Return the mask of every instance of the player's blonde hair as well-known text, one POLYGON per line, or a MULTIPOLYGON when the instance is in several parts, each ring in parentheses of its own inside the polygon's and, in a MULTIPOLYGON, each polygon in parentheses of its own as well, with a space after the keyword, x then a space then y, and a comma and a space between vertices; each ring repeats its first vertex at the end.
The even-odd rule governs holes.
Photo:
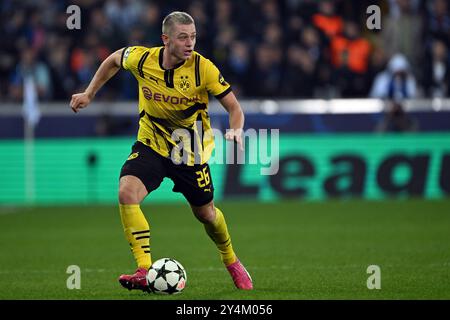
POLYGON ((174 11, 165 17, 162 24, 162 33, 167 35, 171 33, 174 25, 176 24, 180 24, 185 25, 194 24, 194 19, 187 13, 186 12, 174 11))

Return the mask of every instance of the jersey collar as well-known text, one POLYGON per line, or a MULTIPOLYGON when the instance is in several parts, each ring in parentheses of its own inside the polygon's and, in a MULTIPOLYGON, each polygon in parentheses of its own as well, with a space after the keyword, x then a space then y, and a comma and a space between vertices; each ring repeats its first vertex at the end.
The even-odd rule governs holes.
POLYGON ((163 59, 164 47, 162 47, 159 53, 159 65, 162 70, 172 70, 176 69, 181 66, 186 62, 184 61, 183 61, 174 66, 173 68, 169 69, 165 69, 163 66, 163 59))

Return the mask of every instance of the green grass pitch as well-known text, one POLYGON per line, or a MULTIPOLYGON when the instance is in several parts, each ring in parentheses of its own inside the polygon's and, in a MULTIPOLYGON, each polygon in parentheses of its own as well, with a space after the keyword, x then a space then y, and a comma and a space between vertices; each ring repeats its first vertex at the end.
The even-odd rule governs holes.
POLYGON ((135 264, 123 234, 117 206, 50 207, 28 208, 0 208, 0 299, 139 299, 143 300, 162 299, 220 299, 450 299, 450 200, 426 201, 419 200, 372 202, 362 201, 333 201, 320 203, 293 201, 278 203, 232 202, 217 203, 226 216, 235 250, 253 277, 255 290, 246 292, 236 290, 220 259, 215 247, 186 205, 144 205, 143 209, 151 225, 151 246, 153 259, 171 257, 180 261, 186 269, 188 276, 187 287, 181 294, 173 296, 152 295, 137 291, 129 291, 120 287, 117 277, 122 273, 135 271, 135 264), (68 265, 78 265, 81 270, 81 289, 67 290, 66 281, 69 276, 66 272, 68 265), (378 265, 381 270, 381 289, 368 290, 368 265, 378 265))

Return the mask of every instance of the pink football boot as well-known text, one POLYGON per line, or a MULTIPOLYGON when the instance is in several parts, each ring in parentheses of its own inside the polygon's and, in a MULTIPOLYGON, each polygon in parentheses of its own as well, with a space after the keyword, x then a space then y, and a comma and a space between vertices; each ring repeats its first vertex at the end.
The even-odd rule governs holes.
POLYGON ((130 290, 137 289, 139 289, 147 292, 149 290, 147 282, 146 277, 148 271, 144 268, 138 268, 134 274, 132 275, 121 275, 118 280, 122 286, 130 290))
POLYGON ((246 290, 252 290, 253 286, 251 277, 245 268, 239 260, 226 267, 232 278, 236 287, 239 289, 246 290))

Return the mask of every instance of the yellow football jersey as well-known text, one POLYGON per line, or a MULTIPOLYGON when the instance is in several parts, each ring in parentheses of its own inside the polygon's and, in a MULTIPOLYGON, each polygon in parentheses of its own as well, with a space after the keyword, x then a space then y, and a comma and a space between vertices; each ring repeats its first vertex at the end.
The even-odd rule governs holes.
POLYGON ((208 111, 208 92, 220 99, 232 90, 230 85, 225 81, 217 67, 208 59, 194 51, 190 58, 171 69, 166 70, 162 67, 164 47, 147 48, 140 46, 124 48, 121 62, 123 68, 132 72, 138 82, 139 90, 139 110, 140 116, 138 136, 138 140, 147 145, 164 157, 171 157, 178 162, 183 161, 186 165, 202 164, 208 161, 214 148, 214 138, 212 133, 208 111))

